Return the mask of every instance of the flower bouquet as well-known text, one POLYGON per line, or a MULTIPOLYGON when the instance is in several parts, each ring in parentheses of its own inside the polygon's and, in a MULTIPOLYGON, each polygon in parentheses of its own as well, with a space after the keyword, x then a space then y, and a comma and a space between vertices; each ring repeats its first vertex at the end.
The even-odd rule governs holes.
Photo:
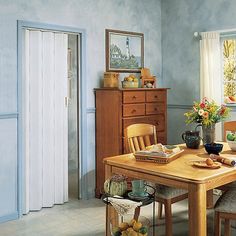
POLYGON ((225 106, 224 104, 220 105, 217 105, 216 102, 207 98, 203 98, 201 102, 194 102, 194 104, 192 110, 184 114, 186 117, 186 123, 188 124, 192 123, 196 123, 202 126, 203 132, 203 137, 204 135, 206 136, 202 138, 205 143, 210 143, 214 142, 215 128, 215 124, 221 121, 226 119, 229 115, 229 113, 230 109, 225 106))
POLYGON ((230 109, 228 108, 224 105, 217 105, 215 101, 207 99, 208 98, 202 98, 204 99, 200 102, 195 102, 191 111, 184 114, 187 118, 186 122, 187 124, 194 123, 199 123, 203 125, 208 126, 219 122, 227 118, 229 114, 230 109))

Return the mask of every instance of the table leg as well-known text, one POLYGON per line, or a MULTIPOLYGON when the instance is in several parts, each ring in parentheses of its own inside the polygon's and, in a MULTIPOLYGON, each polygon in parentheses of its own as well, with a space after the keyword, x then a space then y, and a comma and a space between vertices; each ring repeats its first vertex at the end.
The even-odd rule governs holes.
POLYGON ((207 221, 206 214, 206 188, 204 184, 189 184, 189 189, 188 187, 189 195, 189 235, 192 236, 206 236, 207 234, 206 219, 207 221))
POLYGON ((213 188, 212 190, 208 190, 207 193, 207 209, 212 209, 214 207, 213 200, 213 188))
POLYGON ((106 222, 106 236, 111 236, 111 233, 110 224, 115 225, 119 226, 118 225, 118 215, 116 211, 113 207, 114 206, 108 205, 107 206, 106 222))
POLYGON ((157 236, 155 231, 156 217, 155 208, 156 210, 155 201, 154 199, 153 204, 153 223, 152 221, 153 225, 153 236, 157 236))
MULTIPOLYGON (((110 226, 111 221, 112 219, 112 224, 114 225, 118 225, 118 215, 114 208, 110 205, 107 205, 106 210, 106 236, 110 236, 111 235, 110 226)), ((112 175, 112 170, 111 166, 107 165, 105 165, 105 179, 107 179, 111 177, 112 175)))

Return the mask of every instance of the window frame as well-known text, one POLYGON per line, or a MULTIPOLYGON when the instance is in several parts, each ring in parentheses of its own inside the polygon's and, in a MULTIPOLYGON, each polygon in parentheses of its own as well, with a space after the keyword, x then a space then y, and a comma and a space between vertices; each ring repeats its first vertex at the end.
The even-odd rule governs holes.
MULTIPOLYGON (((221 62, 221 77, 222 77, 221 81, 221 85, 222 99, 227 107, 235 107, 236 109, 236 102, 234 103, 225 103, 225 97, 224 92, 225 94, 224 88, 225 84, 224 69, 224 58, 223 53, 224 47, 223 49, 224 41, 227 40, 231 40, 235 39, 236 42, 236 32, 234 33, 230 32, 230 34, 225 33, 220 35, 220 44, 221 62)), ((235 67, 236 65, 236 48, 235 50, 235 67)), ((236 71, 235 73, 235 82, 234 82, 236 86, 236 71)), ((228 80, 227 83, 232 82, 228 80)), ((236 98, 236 95, 235 96, 236 98)))

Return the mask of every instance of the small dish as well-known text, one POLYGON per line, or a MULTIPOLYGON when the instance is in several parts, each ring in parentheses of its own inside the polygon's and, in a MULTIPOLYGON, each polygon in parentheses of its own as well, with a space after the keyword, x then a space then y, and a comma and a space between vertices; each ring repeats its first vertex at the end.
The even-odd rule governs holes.
POLYGON ((145 191, 144 196, 138 196, 133 194, 133 192, 129 192, 128 195, 129 198, 133 200, 141 201, 147 199, 149 196, 150 195, 146 192, 145 191))
POLYGON ((223 144, 217 143, 208 143, 210 144, 205 144, 204 146, 206 151, 207 151, 208 154, 214 154, 218 155, 222 150, 223 148, 223 144))
POLYGON ((207 165, 205 161, 196 161, 192 163, 194 164, 193 165, 200 168, 204 168, 215 169, 220 168, 222 164, 218 162, 214 162, 213 165, 207 165))

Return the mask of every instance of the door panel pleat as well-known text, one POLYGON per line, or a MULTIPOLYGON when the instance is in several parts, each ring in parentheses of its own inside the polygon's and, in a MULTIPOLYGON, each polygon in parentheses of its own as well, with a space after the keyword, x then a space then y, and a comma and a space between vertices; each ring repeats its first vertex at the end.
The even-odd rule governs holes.
POLYGON ((54 105, 54 89, 55 83, 54 78, 54 34, 50 32, 44 32, 42 36, 43 38, 43 53, 42 57, 43 63, 43 98, 42 96, 43 102, 43 173, 42 177, 43 185, 43 207, 49 207, 53 206, 54 202, 54 152, 55 152, 54 145, 54 134, 55 130, 54 123, 55 118, 54 112, 55 114, 54 105))
POLYGON ((42 205, 42 40, 42 36, 41 32, 37 31, 30 31, 30 37, 29 48, 30 54, 29 62, 30 60, 29 73, 29 98, 30 102, 29 107, 29 142, 29 176, 30 174, 29 183, 29 190, 30 210, 37 210, 41 209, 42 205))

